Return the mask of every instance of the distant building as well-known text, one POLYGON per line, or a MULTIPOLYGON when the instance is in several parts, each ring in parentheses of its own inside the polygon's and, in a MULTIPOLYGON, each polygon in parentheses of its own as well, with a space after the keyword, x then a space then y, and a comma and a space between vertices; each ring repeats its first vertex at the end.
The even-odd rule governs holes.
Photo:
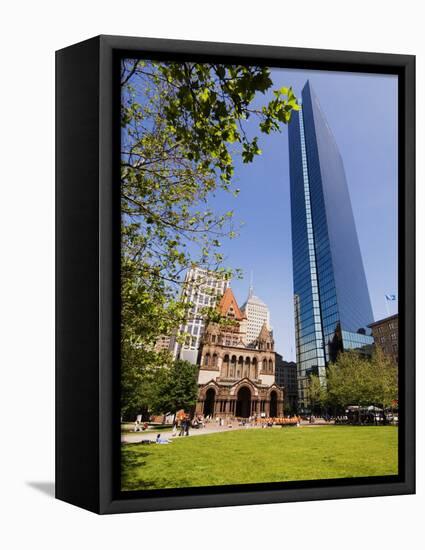
POLYGON ((196 414, 222 418, 260 416, 275 417, 283 415, 284 391, 275 382, 275 358, 273 337, 265 321, 254 343, 248 347, 246 343, 247 316, 239 307, 231 289, 227 288, 218 306, 222 321, 208 323, 202 336, 199 365, 199 396, 196 408, 196 414))
POLYGON ((275 353, 275 378, 276 384, 284 389, 285 395, 284 402, 286 411, 289 410, 293 412, 297 411, 298 401, 297 369, 296 362, 290 362, 284 361, 282 355, 275 353))
POLYGON ((373 343, 373 339, 368 333, 368 325, 373 322, 373 314, 343 163, 336 141, 322 111, 311 85, 308 81, 302 91, 302 105, 300 110, 293 112, 288 128, 289 150, 293 269, 295 318, 296 356, 298 372, 298 394, 300 408, 308 407, 307 388, 309 377, 314 373, 326 382, 326 365, 335 359, 338 353, 349 349, 368 350, 373 343))
POLYGON ((161 335, 157 340, 155 344, 154 349, 156 352, 169 351, 170 349, 170 342, 171 340, 170 336, 165 335, 161 335))
POLYGON ((253 295, 253 288, 251 284, 247 300, 241 307, 242 312, 246 315, 247 320, 246 341, 248 346, 254 346, 257 339, 264 324, 270 329, 270 314, 267 305, 257 296, 253 295))
POLYGON ((216 305, 229 285, 229 279, 224 275, 194 266, 186 274, 183 287, 184 301, 189 302, 193 304, 185 323, 180 326, 177 332, 178 335, 186 334, 186 338, 184 343, 179 343, 175 336, 171 339, 170 347, 173 354, 174 358, 179 359, 186 360, 194 364, 197 363, 201 339, 205 326, 205 322, 202 310, 206 307, 216 305))
POLYGON ((370 324, 369 326, 372 330, 372 332, 375 342, 375 344, 380 346, 384 352, 386 354, 392 357, 396 363, 398 363, 399 351, 399 341, 398 318, 398 314, 395 314, 370 324))

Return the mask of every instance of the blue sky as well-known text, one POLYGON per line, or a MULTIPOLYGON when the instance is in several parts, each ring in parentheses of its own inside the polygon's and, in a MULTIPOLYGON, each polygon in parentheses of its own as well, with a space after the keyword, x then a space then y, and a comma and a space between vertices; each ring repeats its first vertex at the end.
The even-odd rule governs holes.
MULTIPOLYGON (((385 75, 275 69, 271 71, 275 88, 292 85, 297 97, 308 78, 314 88, 343 158, 347 179, 375 320, 397 311, 397 302, 385 302, 385 294, 397 294, 397 77, 385 75)), ((242 268, 245 276, 244 281, 234 280, 231 285, 240 305, 247 296, 251 270, 253 274, 255 293, 269 306, 277 350, 286 360, 295 359, 292 272, 288 148, 287 127, 282 132, 260 137, 260 146, 263 152, 252 164, 245 165, 237 158, 235 162, 235 185, 242 190, 237 198, 219 194, 213 201, 214 208, 221 210, 235 209, 235 220, 245 222, 238 238, 232 241, 223 241, 222 251, 227 258, 226 265, 242 268)))

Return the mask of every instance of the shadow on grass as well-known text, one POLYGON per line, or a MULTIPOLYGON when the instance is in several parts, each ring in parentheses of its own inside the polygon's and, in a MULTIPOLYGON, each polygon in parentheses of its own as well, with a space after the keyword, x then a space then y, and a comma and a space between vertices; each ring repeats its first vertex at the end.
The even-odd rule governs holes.
POLYGON ((175 479, 170 479, 163 478, 152 481, 143 480, 127 481, 123 480, 122 485, 122 491, 150 490, 157 489, 183 488, 190 487, 193 485, 190 480, 184 479, 179 479, 179 483, 177 485, 175 479))
POLYGON ((152 482, 139 480, 140 481, 134 482, 122 482, 122 486, 121 490, 124 491, 149 490, 163 488, 163 486, 162 485, 158 485, 156 482, 152 482))
POLYGON ((122 464, 123 468, 142 467, 146 465, 146 457, 150 456, 150 452, 139 452, 135 453, 129 452, 122 452, 122 464))
POLYGON ((122 485, 121 490, 124 491, 147 490, 182 487, 187 487, 192 485, 191 480, 179 478, 178 484, 176 484, 176 480, 172 478, 161 477, 156 479, 142 479, 134 477, 134 472, 138 469, 146 466, 146 458, 152 455, 150 452, 122 452, 122 485))

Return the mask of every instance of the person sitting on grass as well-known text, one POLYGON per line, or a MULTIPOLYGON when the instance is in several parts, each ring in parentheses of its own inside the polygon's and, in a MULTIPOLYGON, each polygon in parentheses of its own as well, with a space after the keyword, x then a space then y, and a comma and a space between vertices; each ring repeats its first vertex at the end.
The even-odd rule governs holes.
POLYGON ((166 444, 170 443, 170 441, 166 439, 161 438, 161 435, 159 434, 157 434, 156 443, 159 444, 166 444))

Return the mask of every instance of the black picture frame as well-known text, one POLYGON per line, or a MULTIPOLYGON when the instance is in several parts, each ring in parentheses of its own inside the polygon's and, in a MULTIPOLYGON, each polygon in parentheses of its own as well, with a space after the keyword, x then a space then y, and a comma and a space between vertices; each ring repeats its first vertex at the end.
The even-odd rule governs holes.
POLYGON ((56 498, 100 514, 203 507, 408 494, 415 493, 415 56, 354 52, 111 36, 99 36, 56 52, 56 498), (116 285, 119 278, 119 170, 117 139, 119 129, 117 111, 119 90, 114 77, 120 57, 133 55, 149 58, 188 58, 262 64, 278 67, 398 74, 399 120, 399 286, 400 406, 402 422, 399 432, 399 475, 382 478, 362 478, 207 488, 120 493, 117 482, 119 477, 119 411, 117 395, 119 384, 119 292, 116 285))

